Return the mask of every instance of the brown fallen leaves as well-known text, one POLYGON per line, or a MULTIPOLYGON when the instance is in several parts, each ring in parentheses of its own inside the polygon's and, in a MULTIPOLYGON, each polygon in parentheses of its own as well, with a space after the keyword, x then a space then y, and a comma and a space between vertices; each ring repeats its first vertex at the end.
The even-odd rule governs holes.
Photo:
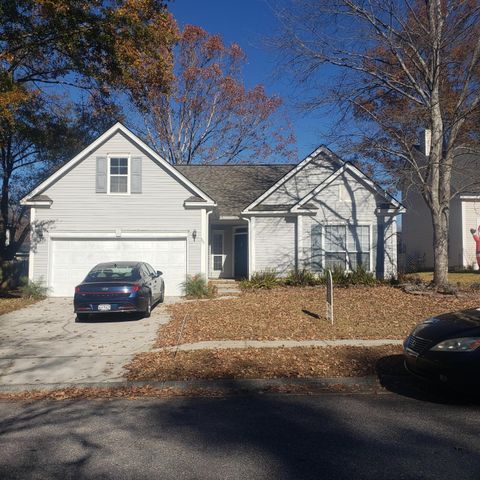
POLYGON ((37 390, 17 392, 0 392, 0 400, 25 401, 54 400, 106 399, 134 399, 148 397, 154 397, 156 398, 178 396, 219 396, 224 394, 223 390, 206 388, 187 388, 183 389, 179 388, 165 387, 160 388, 147 385, 143 386, 110 387, 108 388, 75 387, 53 390, 37 390))
POLYGON ((479 293, 473 293, 457 298, 453 296, 413 296, 391 286, 374 287, 336 288, 334 294, 334 306, 335 322, 333 326, 325 319, 325 289, 321 287, 311 288, 279 288, 269 291, 248 292, 235 299, 185 303, 167 306, 173 320, 159 329, 156 347, 176 345, 182 321, 187 316, 180 343, 188 343, 212 340, 272 340, 349 339, 404 338, 415 324, 427 317, 445 312, 478 306, 480 302, 479 293))
POLYGON ((235 379, 333 377, 342 377, 363 376, 375 374, 377 362, 386 357, 400 354, 402 349, 398 346, 372 347, 343 347, 263 348, 231 349, 180 351, 176 356, 171 352, 155 352, 139 354, 125 367, 128 372, 126 376, 129 380, 156 381, 200 379, 231 378, 235 379))
POLYGON ((23 308, 36 302, 36 300, 31 299, 27 299, 19 297, 20 298, 11 297, 13 298, 0 298, 0 315, 1 315, 23 308))

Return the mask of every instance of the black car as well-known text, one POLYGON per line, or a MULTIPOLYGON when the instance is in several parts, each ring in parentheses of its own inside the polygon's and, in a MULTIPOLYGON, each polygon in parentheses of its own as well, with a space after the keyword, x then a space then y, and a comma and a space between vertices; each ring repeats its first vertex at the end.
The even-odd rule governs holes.
POLYGON ((411 372, 419 376, 454 387, 480 387, 480 308, 444 314, 428 319, 416 326, 404 342, 405 366, 411 372))
POLYGON ((110 262, 96 265, 88 274, 82 283, 75 288, 74 301, 74 309, 78 321, 86 320, 90 314, 98 314, 114 312, 142 312, 145 317, 149 317, 153 305, 164 300, 164 283, 161 271, 155 271, 149 264, 142 262, 110 262))

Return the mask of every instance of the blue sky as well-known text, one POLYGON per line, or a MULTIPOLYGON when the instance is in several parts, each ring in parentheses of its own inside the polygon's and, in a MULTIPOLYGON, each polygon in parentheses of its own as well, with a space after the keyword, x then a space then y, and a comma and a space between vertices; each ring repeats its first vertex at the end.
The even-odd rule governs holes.
POLYGON ((270 94, 278 94, 283 98, 287 106, 297 140, 298 156, 302 158, 307 155, 319 145, 323 143, 327 143, 322 132, 330 126, 327 118, 319 114, 306 114, 300 111, 296 105, 300 92, 293 88, 291 78, 286 74, 279 75, 274 73, 277 69, 275 52, 265 47, 265 39, 274 34, 279 26, 271 6, 276 0, 175 0, 168 4, 180 27, 186 24, 195 24, 212 33, 217 33, 221 35, 226 43, 237 42, 247 55, 248 62, 244 70, 244 79, 248 88, 261 82, 270 94))

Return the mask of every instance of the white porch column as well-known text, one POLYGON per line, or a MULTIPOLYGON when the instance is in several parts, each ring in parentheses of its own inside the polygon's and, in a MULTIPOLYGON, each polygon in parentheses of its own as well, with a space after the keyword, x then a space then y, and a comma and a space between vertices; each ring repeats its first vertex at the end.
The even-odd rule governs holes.
POLYGON ((201 209, 201 244, 200 273, 208 280, 209 272, 208 258, 209 248, 209 217, 212 212, 211 210, 207 211, 207 209, 201 209))
POLYGON ((256 218, 253 216, 246 219, 248 223, 248 275, 250 279, 255 270, 255 222, 256 218))
POLYGON ((303 216, 298 214, 297 219, 297 269, 301 269, 304 267, 303 258, 303 216))
POLYGON ((28 277, 30 281, 34 281, 34 258, 35 254, 34 247, 33 242, 34 244, 34 235, 33 231, 35 223, 35 207, 31 206, 30 209, 30 223, 31 229, 30 234, 30 243, 29 256, 28 273, 28 277))

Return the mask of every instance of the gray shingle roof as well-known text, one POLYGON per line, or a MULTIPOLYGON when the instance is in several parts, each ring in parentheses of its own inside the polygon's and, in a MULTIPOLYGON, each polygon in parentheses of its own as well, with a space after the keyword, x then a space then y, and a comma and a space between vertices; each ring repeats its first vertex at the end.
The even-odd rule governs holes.
POLYGON ((175 166, 178 170, 203 191, 216 201, 219 215, 224 216, 237 215, 246 207, 255 200, 295 166, 291 164, 283 164, 281 165, 189 165, 175 166))
POLYGON ((42 194, 37 194, 39 195, 36 195, 30 200, 35 201, 43 201, 52 202, 51 198, 46 195, 42 194))

